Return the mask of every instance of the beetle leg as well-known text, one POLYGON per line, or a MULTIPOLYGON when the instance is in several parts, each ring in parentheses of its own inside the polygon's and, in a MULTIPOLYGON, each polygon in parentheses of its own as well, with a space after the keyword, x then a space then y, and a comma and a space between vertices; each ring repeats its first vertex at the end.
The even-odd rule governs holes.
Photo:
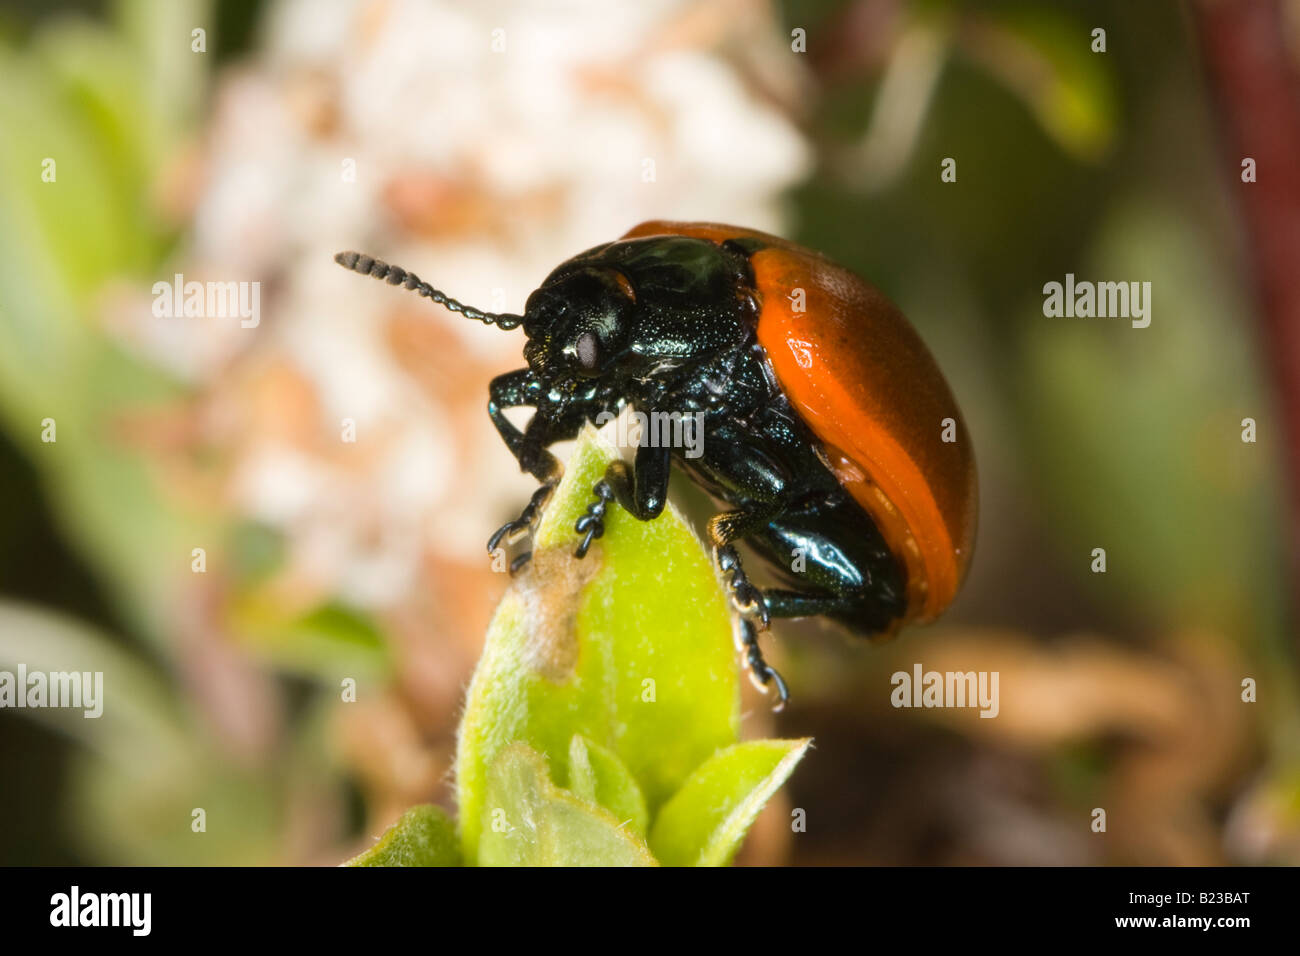
POLYGON ((719 571, 726 575, 732 602, 738 612, 745 617, 756 619, 760 630, 767 630, 770 623, 770 615, 764 595, 749 580, 743 569, 740 558, 734 547, 729 544, 714 548, 714 559, 719 571))
MULTIPOLYGON (((498 528, 489 539, 487 549, 491 555, 503 541, 512 544, 533 530, 542 509, 558 482, 562 472, 561 464, 544 446, 564 436, 550 434, 551 424, 535 415, 523 432, 505 417, 504 411, 509 408, 530 406, 536 401, 532 393, 535 382, 531 370, 521 369, 496 377, 489 385, 488 414, 508 448, 523 469, 542 482, 518 517, 498 528)), ((511 561, 510 572, 514 575, 529 559, 531 552, 524 552, 511 561)))
POLYGON ((765 661, 759 645, 758 632, 751 620, 742 616, 739 621, 738 649, 745 655, 746 669, 754 686, 762 692, 775 692, 776 699, 772 708, 775 713, 781 711, 789 699, 788 687, 780 674, 765 661))
POLYGON ((764 592, 772 617, 799 618, 826 616, 843 618, 851 616, 856 630, 876 635, 887 635, 896 628, 899 618, 897 609, 864 593, 833 594, 812 593, 775 589, 764 592))
POLYGON ((506 409, 534 406, 537 398, 532 394, 536 383, 530 369, 521 369, 496 377, 489 385, 488 415, 509 450, 519 463, 522 470, 530 473, 542 483, 556 483, 562 471, 559 461, 545 449, 546 445, 565 436, 543 434, 547 422, 539 422, 536 415, 523 433, 504 415, 506 409))
POLYGON ((772 513, 766 510, 739 510, 715 515, 709 522, 707 531, 712 545, 715 564, 727 578, 733 603, 741 614, 758 620, 758 630, 767 630, 770 623, 770 614, 763 593, 751 583, 745 573, 739 556, 732 542, 746 536, 751 529, 770 520, 772 513))
POLYGON ((775 512, 767 509, 727 511, 714 516, 708 524, 708 533, 713 546, 714 560, 719 570, 727 576, 732 602, 739 613, 737 648, 745 657, 746 669, 754 686, 763 691, 775 693, 774 711, 781 711, 789 698, 788 688, 781 675, 764 660, 759 643, 759 632, 769 629, 770 613, 765 595, 749 581, 743 570, 739 555, 732 542, 747 535, 752 529, 769 521, 775 512))
POLYGON ((650 520, 658 516, 666 505, 668 484, 671 471, 671 452, 669 448, 644 445, 638 447, 634 466, 630 467, 620 459, 609 464, 603 479, 592 488, 595 499, 575 525, 575 530, 584 536, 574 555, 580 558, 585 556, 593 540, 604 534, 604 519, 610 500, 615 501, 639 520, 650 520))
POLYGON ((580 559, 585 557, 593 540, 604 535, 604 517, 608 503, 615 496, 607 481, 601 479, 593 488, 593 494, 596 500, 589 505, 584 515, 576 521, 575 530, 584 536, 575 551, 575 556, 580 559))
MULTIPOLYGON (((541 510, 550 497, 555 487, 555 481, 548 481, 535 490, 528 503, 517 518, 506 523, 496 530, 487 543, 488 553, 494 553, 503 539, 509 544, 513 544, 527 533, 531 532, 538 519, 541 510)), ((525 553, 516 558, 511 567, 511 572, 515 573, 527 560, 530 553, 525 553)))

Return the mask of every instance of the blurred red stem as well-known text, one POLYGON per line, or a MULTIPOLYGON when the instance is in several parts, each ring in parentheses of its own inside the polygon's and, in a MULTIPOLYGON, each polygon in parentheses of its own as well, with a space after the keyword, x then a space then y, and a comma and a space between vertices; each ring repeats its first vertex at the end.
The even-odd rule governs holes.
MULTIPOLYGON (((1262 334, 1278 400, 1289 501, 1288 541, 1293 582, 1300 563, 1300 70, 1286 42, 1288 24, 1280 0, 1201 0, 1194 9, 1209 82, 1217 103, 1236 194, 1251 248, 1261 310, 1262 334), (1242 162, 1248 156, 1257 162, 1257 183, 1241 182, 1242 162)), ((1292 598, 1300 601, 1300 586, 1291 587, 1292 598)))

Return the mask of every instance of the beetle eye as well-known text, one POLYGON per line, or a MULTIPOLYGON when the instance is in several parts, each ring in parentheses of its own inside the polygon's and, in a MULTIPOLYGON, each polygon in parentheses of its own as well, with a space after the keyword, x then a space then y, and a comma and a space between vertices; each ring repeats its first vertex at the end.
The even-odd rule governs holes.
POLYGON ((577 339, 576 346, 577 358, 584 369, 591 370, 596 369, 598 358, 598 338, 593 332, 585 332, 577 339))

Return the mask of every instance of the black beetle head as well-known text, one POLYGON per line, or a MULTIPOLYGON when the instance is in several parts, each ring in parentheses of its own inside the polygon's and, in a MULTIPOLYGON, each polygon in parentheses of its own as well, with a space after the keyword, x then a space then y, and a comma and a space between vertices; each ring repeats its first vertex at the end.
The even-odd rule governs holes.
POLYGON ((597 378, 609 372, 626 353, 632 330, 635 300, 631 285, 621 273, 607 268, 579 268, 550 278, 528 298, 522 323, 529 342, 524 347, 524 357, 535 372, 554 378, 597 378))

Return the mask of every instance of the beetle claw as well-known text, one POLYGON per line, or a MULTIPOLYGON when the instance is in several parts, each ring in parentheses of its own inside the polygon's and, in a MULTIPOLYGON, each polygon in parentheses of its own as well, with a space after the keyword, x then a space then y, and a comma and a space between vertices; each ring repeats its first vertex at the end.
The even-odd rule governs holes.
POLYGON ((780 712, 789 700, 788 686, 779 673, 766 662, 759 647, 758 634, 752 621, 747 618, 741 618, 737 641, 738 649, 745 655, 745 667, 751 682, 758 690, 775 697, 773 705, 773 712, 780 712))
MULTIPOLYGON (((510 546, 532 532, 540 516, 541 509, 549 498, 555 486, 552 481, 542 485, 534 492, 529 501, 518 517, 505 523, 492 534, 487 543, 487 551, 492 555, 503 541, 510 546)), ((532 552, 525 552, 514 559, 510 566, 510 574, 515 574, 530 558, 532 552)))
POLYGON ((768 667, 766 675, 758 676, 750 670, 750 679, 759 690, 772 698, 772 713, 777 714, 784 710, 790 699, 790 689, 785 684, 785 680, 774 667, 768 667))
POLYGON ((506 523, 496 530, 488 540, 487 549, 489 553, 495 552, 503 538, 507 544, 512 544, 520 538, 522 532, 530 529, 530 524, 519 519, 515 519, 506 523))
MULTIPOLYGON (((517 518, 500 526, 487 541, 487 553, 492 554, 503 539, 510 546, 533 530, 545 504, 555 489, 555 483, 549 481, 536 490, 517 518)), ((511 575, 515 570, 515 563, 511 563, 511 575)), ((527 559, 526 555, 520 554, 526 564, 527 559)), ((520 562, 517 557, 514 562, 520 562)))

